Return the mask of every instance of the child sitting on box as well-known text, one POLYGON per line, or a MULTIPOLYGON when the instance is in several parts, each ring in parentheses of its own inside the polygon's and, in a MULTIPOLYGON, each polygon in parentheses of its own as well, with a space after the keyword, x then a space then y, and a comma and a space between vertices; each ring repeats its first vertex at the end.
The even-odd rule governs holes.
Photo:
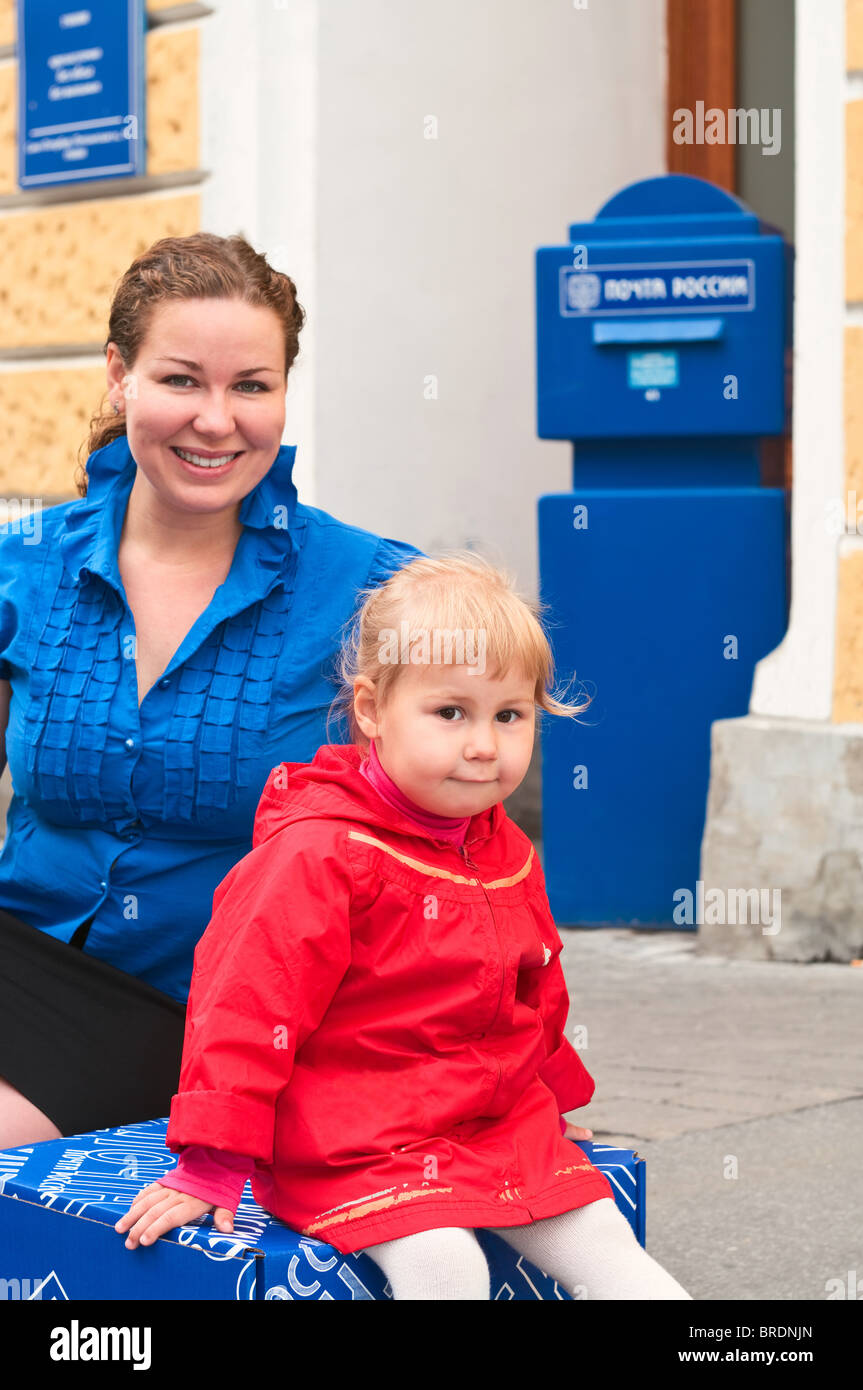
POLYGON ((551 696, 552 653, 535 606, 518 597, 505 574, 474 553, 418 557, 368 594, 342 658, 340 707, 349 715, 354 744, 322 746, 311 763, 282 763, 271 773, 257 809, 253 848, 215 890, 212 918, 196 949, 178 1094, 173 1097, 166 1143, 181 1158, 172 1173, 144 1189, 115 1227, 132 1249, 215 1209, 215 1228, 229 1233, 247 1176, 256 1200, 292 1228, 347 1253, 363 1250, 383 1269, 395 1299, 490 1299, 489 1269, 474 1229, 490 1228, 575 1297, 598 1299, 690 1299, 690 1294, 641 1247, 604 1177, 573 1140, 592 1136, 561 1115, 590 1101, 595 1084, 565 1033, 569 999, 541 868, 531 841, 507 816, 502 803, 524 779, 533 752, 536 708, 570 717, 584 709, 551 696))

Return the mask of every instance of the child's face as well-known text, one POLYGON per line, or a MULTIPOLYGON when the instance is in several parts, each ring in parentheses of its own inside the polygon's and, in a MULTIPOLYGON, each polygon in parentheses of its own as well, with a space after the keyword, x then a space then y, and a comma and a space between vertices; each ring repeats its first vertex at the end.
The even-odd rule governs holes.
POLYGON ((400 671, 382 709, 376 708, 372 683, 362 676, 355 683, 355 713, 361 729, 374 743, 383 768, 407 797, 427 810, 445 816, 475 815, 509 796, 524 778, 532 755, 535 727, 534 682, 517 673, 498 680, 470 665, 406 664, 400 671))

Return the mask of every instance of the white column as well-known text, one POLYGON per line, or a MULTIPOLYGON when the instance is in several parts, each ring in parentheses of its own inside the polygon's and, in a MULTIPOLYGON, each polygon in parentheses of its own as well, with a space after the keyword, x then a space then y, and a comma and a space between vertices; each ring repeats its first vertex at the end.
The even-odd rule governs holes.
POLYGON ((837 595, 837 538, 828 525, 829 506, 845 494, 844 470, 843 369, 845 195, 845 0, 821 0, 796 4, 795 78, 796 128, 795 209, 796 245, 794 320, 793 484, 792 511, 792 595, 789 628, 781 645, 756 666, 750 714, 825 720, 832 715, 837 595))
POLYGON ((314 430, 314 351, 316 312, 318 169, 318 0, 220 0, 202 27, 202 165, 212 173, 202 188, 202 229, 224 236, 240 233, 277 269, 290 275, 308 319, 300 335, 300 352, 289 374, 284 442, 298 444, 294 479, 303 502, 315 505, 314 430))

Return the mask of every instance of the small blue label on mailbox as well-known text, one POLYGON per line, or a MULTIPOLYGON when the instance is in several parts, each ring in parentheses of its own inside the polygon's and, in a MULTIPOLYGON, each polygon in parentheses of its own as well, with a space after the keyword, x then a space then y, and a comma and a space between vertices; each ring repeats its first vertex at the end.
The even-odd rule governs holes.
POLYGON ((679 385, 679 362, 678 353, 674 351, 652 351, 631 352, 627 353, 627 368, 628 384, 630 388, 670 387, 679 385))
POLYGON ((662 315, 720 309, 724 312, 753 310, 755 306, 755 265, 749 258, 729 261, 600 265, 584 268, 560 267, 560 312, 562 316, 577 317, 641 314, 662 315))

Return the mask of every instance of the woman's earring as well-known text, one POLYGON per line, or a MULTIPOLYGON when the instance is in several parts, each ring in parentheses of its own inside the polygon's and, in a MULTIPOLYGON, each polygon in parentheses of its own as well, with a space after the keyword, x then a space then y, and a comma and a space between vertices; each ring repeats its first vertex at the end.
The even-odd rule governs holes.
POLYGON ((120 409, 119 405, 116 401, 112 401, 113 410, 115 414, 120 414, 120 409))

